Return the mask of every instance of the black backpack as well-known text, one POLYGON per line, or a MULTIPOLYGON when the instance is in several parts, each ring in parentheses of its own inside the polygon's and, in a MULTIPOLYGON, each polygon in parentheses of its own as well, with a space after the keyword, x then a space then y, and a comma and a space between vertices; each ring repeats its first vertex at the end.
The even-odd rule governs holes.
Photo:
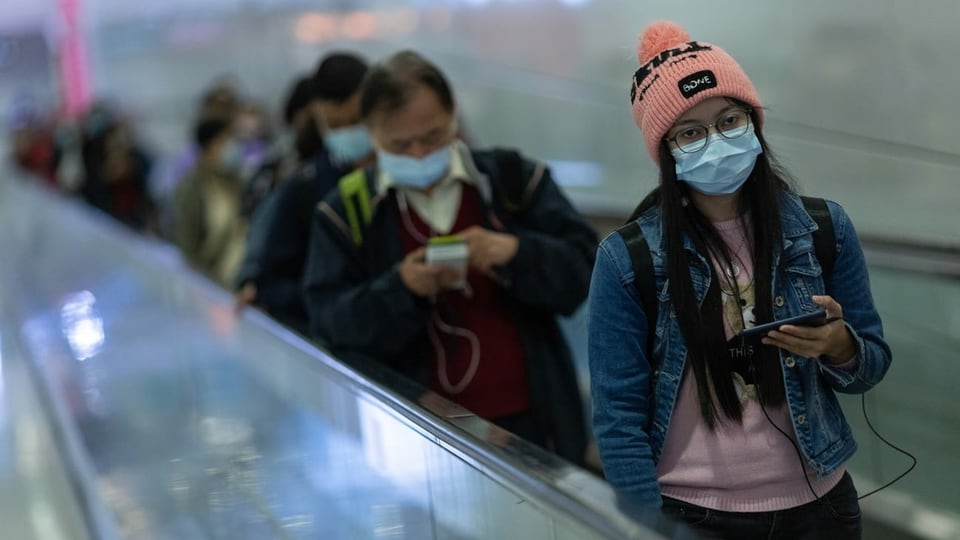
MULTIPOLYGON (((648 359, 652 358, 653 340, 649 336, 655 336, 658 307, 656 295, 656 283, 652 259, 649 248, 638 223, 634 220, 618 229, 630 255, 631 261, 635 276, 635 284, 642 306, 647 317, 648 327, 648 359)), ((818 225, 818 229, 812 233, 815 253, 822 267, 822 275, 825 280, 831 277, 836 253, 833 223, 825 200, 820 198, 801 197, 805 210, 818 225)))

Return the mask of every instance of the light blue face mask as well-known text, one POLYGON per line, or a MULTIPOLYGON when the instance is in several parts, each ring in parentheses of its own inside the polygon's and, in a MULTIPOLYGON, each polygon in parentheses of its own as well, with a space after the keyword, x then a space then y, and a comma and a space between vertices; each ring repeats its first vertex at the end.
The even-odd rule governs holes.
POLYGON ((752 123, 744 135, 731 139, 727 139, 718 134, 709 134, 706 146, 698 152, 685 153, 676 147, 671 152, 676 162, 676 172, 678 179, 685 181, 695 190, 706 195, 720 195, 735 193, 750 176, 756 162, 756 158, 763 152, 752 123))
POLYGON ((244 158, 241 146, 237 141, 232 140, 223 147, 219 156, 219 165, 222 171, 230 173, 238 172, 243 167, 244 158))
POLYGON ((331 130, 324 134, 323 139, 324 144, 334 162, 343 165, 353 164, 371 153, 373 149, 372 143, 367 129, 362 125, 355 125, 331 130))
POLYGON ((443 174, 449 170, 451 158, 451 143, 420 159, 408 156, 389 153, 379 149, 377 153, 379 167, 390 175, 396 183, 408 187, 419 189, 425 189, 441 178, 443 174))

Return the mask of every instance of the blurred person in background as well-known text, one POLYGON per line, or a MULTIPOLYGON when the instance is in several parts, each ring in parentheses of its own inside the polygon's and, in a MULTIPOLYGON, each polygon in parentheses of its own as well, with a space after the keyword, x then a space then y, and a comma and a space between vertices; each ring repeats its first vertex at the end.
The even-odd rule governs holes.
POLYGON ((77 193, 81 189, 85 176, 85 172, 83 160, 83 141, 82 117, 77 119, 63 118, 57 125, 54 132, 55 143, 60 156, 56 172, 57 181, 62 191, 69 193, 77 193))
POLYGON ((239 173, 243 157, 232 119, 212 117, 201 120, 195 129, 195 141, 200 151, 198 162, 189 176, 177 187, 175 199, 175 241, 190 264, 222 286, 228 287, 243 257, 247 225, 240 212, 242 183, 239 173))
MULTIPOLYGON (((201 151, 195 140, 195 133, 191 132, 187 145, 173 156, 163 167, 159 168, 152 182, 152 192, 158 202, 159 208, 161 228, 165 236, 171 237, 175 235, 175 192, 182 181, 195 170, 201 151)), ((234 84, 229 79, 220 79, 204 92, 190 125, 195 126, 200 122, 207 119, 219 119, 232 123, 243 103, 234 84)))
POLYGON ((24 95, 13 99, 9 113, 8 127, 11 138, 11 162, 19 169, 43 180, 45 185, 56 188, 58 184, 56 173, 60 156, 53 132, 48 122, 43 119, 34 100, 30 96, 24 95))
POLYGON ((299 83, 285 112, 293 128, 293 153, 299 165, 307 163, 316 156, 324 152, 323 139, 315 110, 315 104, 318 100, 316 91, 314 87, 315 72, 299 83))
POLYGON ((309 126, 315 134, 309 136, 310 142, 304 145, 302 152, 299 138, 311 117, 311 104, 314 98, 311 77, 302 77, 296 81, 285 102, 283 109, 283 120, 287 130, 276 138, 260 166, 245 185, 243 201, 243 214, 250 219, 256 209, 269 194, 282 181, 294 173, 301 165, 314 157, 320 150, 321 141, 315 123, 311 122, 309 126))
POLYGON ((83 120, 81 151, 83 174, 79 184, 78 193, 86 202, 113 217, 136 231, 157 234, 159 230, 156 207, 148 183, 152 162, 146 152, 136 140, 127 121, 105 103, 98 103, 91 107, 83 120))
POLYGON ((234 128, 241 151, 243 157, 240 174, 245 179, 251 178, 267 158, 273 139, 272 130, 267 112, 261 105, 248 101, 240 106, 234 118, 234 128))
POLYGON ((364 82, 360 110, 377 152, 377 165, 346 176, 316 211, 304 284, 312 335, 341 358, 363 364, 371 358, 402 373, 486 419, 577 464, 584 464, 587 445, 585 421, 570 352, 555 317, 573 313, 586 297, 597 240, 596 234, 555 184, 547 167, 508 150, 473 150, 457 138, 456 108, 449 83, 436 66, 414 52, 404 51, 373 67, 364 82), (425 246, 435 237, 453 235, 466 246, 465 272, 450 266, 427 263, 425 246))
POLYGON ((322 143, 308 162, 291 178, 282 182, 258 210, 251 225, 245 261, 237 277, 237 307, 255 303, 280 321, 301 332, 306 332, 307 316, 302 297, 301 284, 315 207, 345 174, 372 162, 373 148, 366 127, 360 120, 360 87, 368 68, 365 61, 354 54, 339 52, 325 56, 308 86, 314 94, 299 118, 301 134, 311 130, 322 143))

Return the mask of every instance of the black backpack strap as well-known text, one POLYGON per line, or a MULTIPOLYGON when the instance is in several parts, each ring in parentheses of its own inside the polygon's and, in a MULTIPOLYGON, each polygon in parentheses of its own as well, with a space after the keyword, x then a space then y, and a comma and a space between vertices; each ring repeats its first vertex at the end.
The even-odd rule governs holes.
POLYGON ((648 361, 652 362, 653 343, 656 330, 656 321, 658 313, 658 306, 656 296, 656 284, 653 263, 648 244, 638 223, 634 221, 622 227, 618 231, 626 245, 634 272, 634 283, 647 319, 648 326, 647 351, 648 361))
POLYGON ((498 184, 504 209, 511 214, 517 214, 523 211, 526 205, 525 197, 527 188, 533 173, 527 169, 524 158, 517 152, 507 149, 493 149, 491 152, 500 174, 496 179, 498 184))
POLYGON ((825 284, 832 274, 836 253, 834 228, 831 216, 826 202, 823 198, 801 197, 805 210, 818 225, 818 229, 812 233, 815 253, 822 268, 822 274, 825 284))

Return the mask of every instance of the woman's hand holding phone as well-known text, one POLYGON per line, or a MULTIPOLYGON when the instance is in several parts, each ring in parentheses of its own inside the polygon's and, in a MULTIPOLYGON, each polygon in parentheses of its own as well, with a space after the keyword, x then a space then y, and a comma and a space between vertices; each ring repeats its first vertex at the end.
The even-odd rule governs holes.
POLYGON ((856 353, 856 343, 842 319, 842 307, 831 296, 812 296, 814 303, 826 309, 826 324, 818 326, 800 326, 787 324, 769 332, 762 338, 761 343, 784 349, 794 354, 810 358, 824 357, 832 364, 838 365, 848 362, 856 353))

